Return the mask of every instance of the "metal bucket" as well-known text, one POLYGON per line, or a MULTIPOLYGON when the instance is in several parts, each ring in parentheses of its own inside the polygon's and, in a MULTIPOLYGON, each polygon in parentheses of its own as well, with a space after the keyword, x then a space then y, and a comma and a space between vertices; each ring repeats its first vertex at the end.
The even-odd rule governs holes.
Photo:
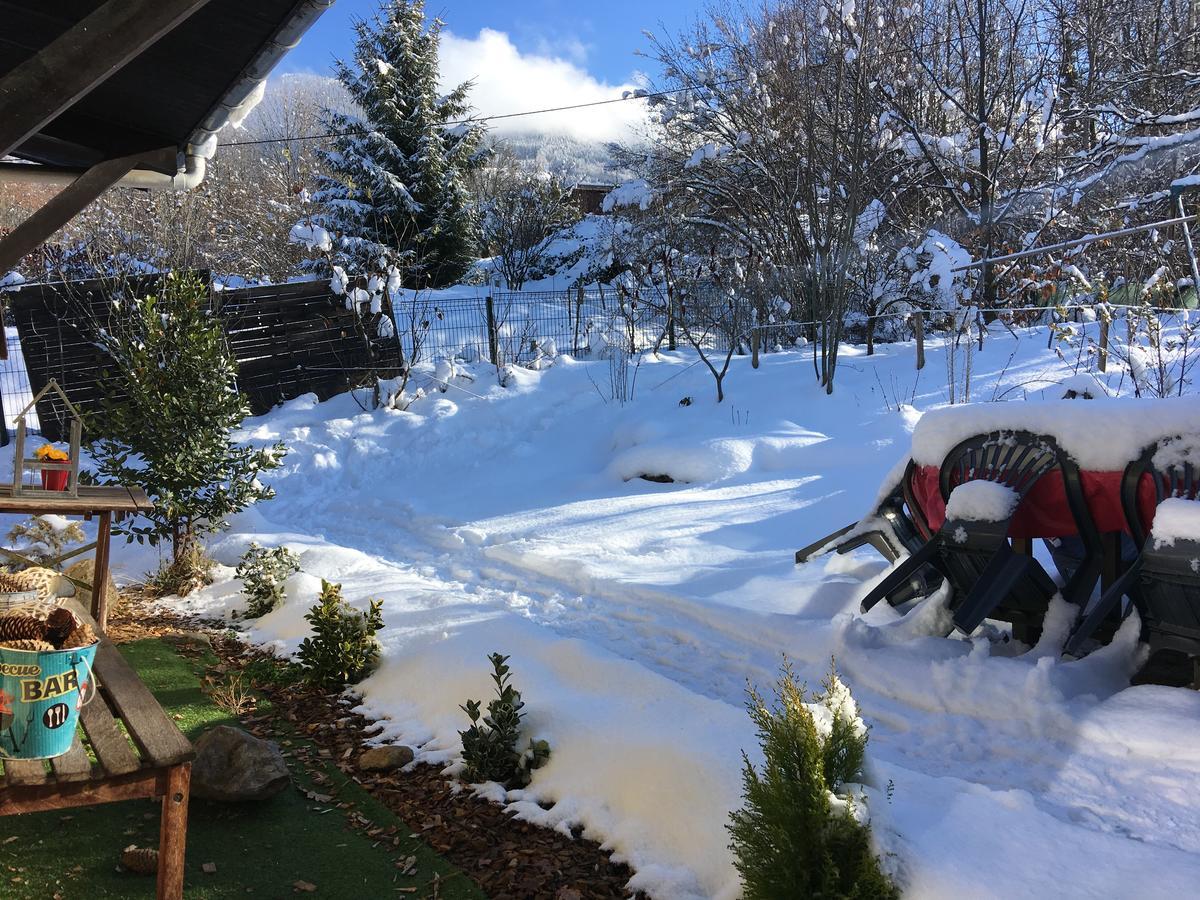
POLYGON ((60 756, 69 750, 74 738, 80 710, 96 693, 92 669, 97 643, 86 647, 44 652, 19 650, 0 646, 0 758, 17 759, 44 759, 60 756))
POLYGON ((39 594, 35 589, 30 591, 0 592, 0 615, 18 607, 29 605, 37 602, 39 594))

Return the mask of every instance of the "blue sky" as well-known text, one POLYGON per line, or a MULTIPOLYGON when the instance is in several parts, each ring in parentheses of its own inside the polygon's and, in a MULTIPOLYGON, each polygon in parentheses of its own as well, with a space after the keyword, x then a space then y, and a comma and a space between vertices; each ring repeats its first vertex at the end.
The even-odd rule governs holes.
MULTIPOLYGON (((427 0, 426 13, 441 17, 453 33, 461 37, 473 37, 486 28, 505 33, 522 54, 558 56, 580 65, 599 80, 615 84, 628 80, 644 61, 634 57, 634 51, 645 47, 643 29, 658 30, 660 22, 675 31, 697 14, 698 0, 603 0, 591 4, 562 0, 427 0)), ((351 19, 370 16, 378 7, 378 0, 337 0, 283 63, 283 71, 328 72, 329 61, 336 55, 346 53, 352 39, 351 19)))
MULTIPOLYGON (((472 104, 480 114, 493 115, 607 100, 640 85, 649 61, 634 54, 648 46, 642 30, 677 32, 696 16, 696 0, 602 0, 589 4, 552 0, 441 0, 428 0, 425 12, 446 22, 441 49, 441 72, 444 85, 473 80, 472 104)), ((335 56, 350 56, 353 38, 352 21, 374 15, 378 0, 337 0, 281 64, 278 73, 301 72, 326 75, 335 56)), ((599 106, 582 111, 521 118, 493 124, 497 134, 535 130, 564 133, 586 141, 622 140, 638 129, 644 114, 644 101, 599 106)))

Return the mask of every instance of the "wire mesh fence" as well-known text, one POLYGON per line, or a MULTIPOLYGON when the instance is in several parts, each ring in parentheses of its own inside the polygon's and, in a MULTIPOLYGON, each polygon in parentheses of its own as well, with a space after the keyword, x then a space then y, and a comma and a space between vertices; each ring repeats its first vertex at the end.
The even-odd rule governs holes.
POLYGON ((407 358, 485 360, 500 364, 524 365, 562 353, 581 355, 623 345, 633 354, 652 347, 666 331, 667 319, 663 305, 636 298, 623 298, 612 291, 594 289, 586 291, 499 292, 475 297, 440 298, 419 294, 393 306, 397 327, 407 358))
MULTIPOLYGON (((3 416, 3 428, 0 432, 0 445, 6 445, 16 429, 17 415, 34 399, 16 326, 9 321, 10 315, 5 309, 3 326, 5 334, 6 354, 0 361, 0 406, 3 416)), ((26 415, 26 429, 31 434, 41 434, 36 410, 32 409, 26 415)))

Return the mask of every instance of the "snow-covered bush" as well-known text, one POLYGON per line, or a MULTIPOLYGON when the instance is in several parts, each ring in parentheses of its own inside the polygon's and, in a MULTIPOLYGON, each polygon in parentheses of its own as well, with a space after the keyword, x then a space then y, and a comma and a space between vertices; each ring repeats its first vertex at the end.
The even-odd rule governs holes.
POLYGON ((286 547, 265 548, 252 542, 236 569, 235 575, 243 582, 243 591, 247 599, 246 616, 252 618, 261 617, 276 608, 283 601, 286 579, 300 570, 298 557, 286 547))
POLYGON ((350 607, 342 598, 341 585, 323 581, 317 604, 304 617, 313 628, 313 636, 304 639, 299 646, 297 656, 306 680, 315 685, 330 690, 337 690, 360 681, 377 666, 380 649, 374 635, 383 627, 382 600, 371 600, 366 613, 350 607))
POLYGON ((461 733, 466 778, 472 782, 495 781, 510 787, 523 787, 529 783, 532 771, 545 763, 551 752, 545 740, 531 740, 527 749, 523 752, 517 749, 524 705, 520 692, 512 685, 506 654, 493 653, 488 656, 493 668, 492 678, 497 695, 488 703, 486 716, 482 711, 482 700, 467 700, 461 708, 469 717, 471 725, 461 733))
POLYGON ((520 291, 527 281, 545 277, 554 271, 547 251, 558 233, 578 219, 578 207, 567 185, 550 175, 518 164, 510 154, 501 154, 480 176, 477 187, 481 219, 481 235, 486 251, 496 257, 495 265, 509 289, 520 291))
POLYGON ((758 731, 765 762, 761 774, 744 755, 744 807, 731 814, 731 846, 747 900, 807 897, 893 899, 900 894, 884 873, 872 847, 869 825, 859 819, 859 810, 849 796, 849 786, 863 782, 867 733, 848 690, 833 670, 824 685, 824 693, 814 697, 815 713, 789 664, 785 660, 773 708, 752 688, 746 704, 758 731))

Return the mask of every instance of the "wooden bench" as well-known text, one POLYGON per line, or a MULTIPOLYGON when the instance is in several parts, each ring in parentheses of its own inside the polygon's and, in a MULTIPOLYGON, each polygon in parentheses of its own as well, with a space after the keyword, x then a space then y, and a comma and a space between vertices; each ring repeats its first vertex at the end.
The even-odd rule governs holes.
MULTIPOLYGON (((109 639, 101 637, 93 669, 100 693, 81 710, 81 730, 87 741, 86 749, 78 729, 69 753, 48 761, 0 760, 0 816, 54 810, 141 798, 162 798, 157 884, 157 898, 182 898, 189 789, 193 748, 109 639)), ((93 619, 74 601, 66 601, 78 616, 96 627, 93 619)))

